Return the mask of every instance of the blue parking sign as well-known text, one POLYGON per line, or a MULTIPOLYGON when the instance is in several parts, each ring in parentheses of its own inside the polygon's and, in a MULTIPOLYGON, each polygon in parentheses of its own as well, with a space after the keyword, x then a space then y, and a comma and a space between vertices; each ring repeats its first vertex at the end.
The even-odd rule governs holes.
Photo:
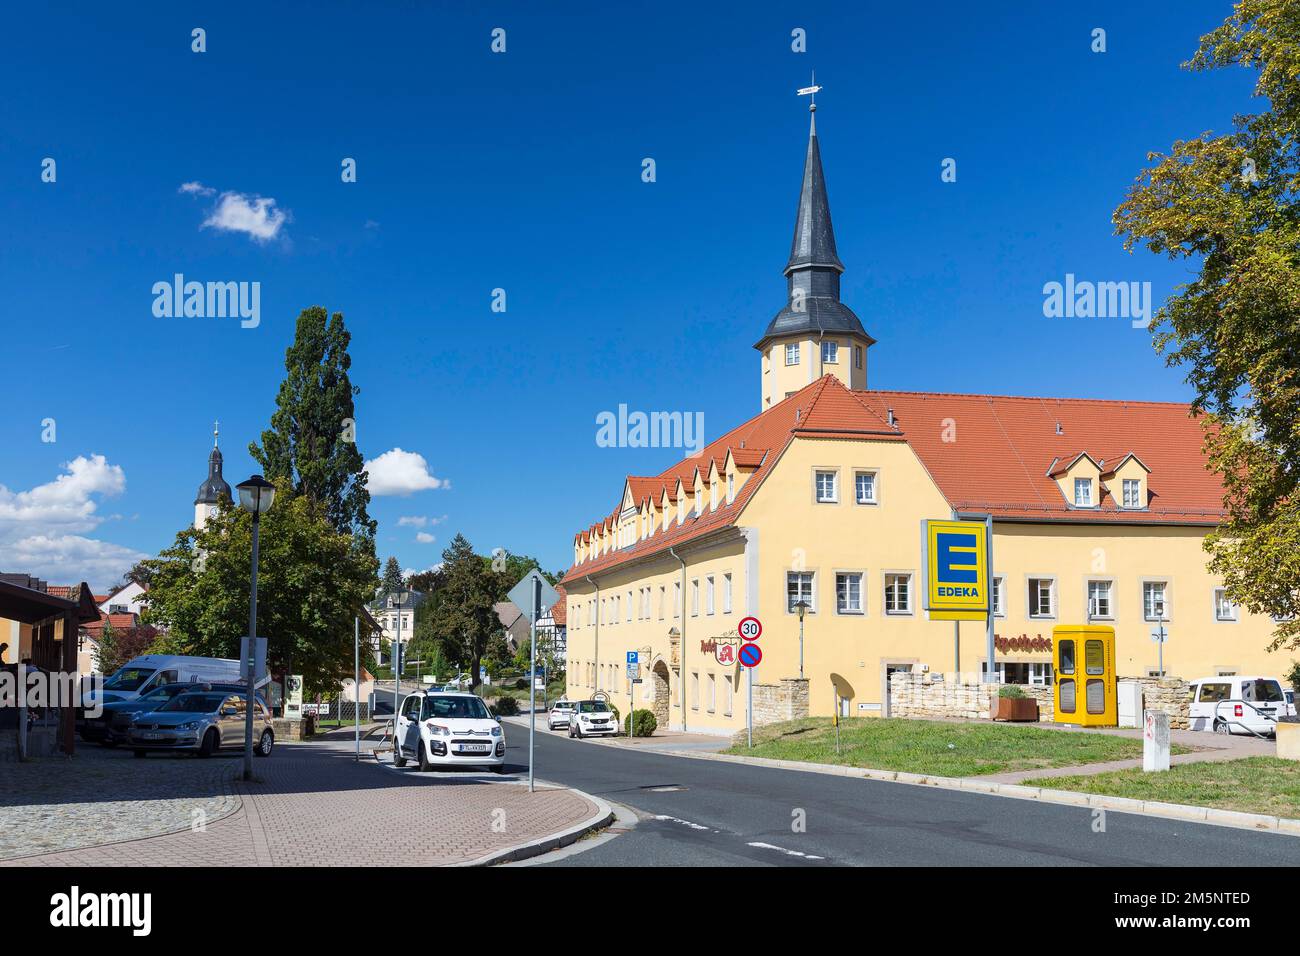
POLYGON ((631 664, 637 664, 639 659, 637 651, 626 651, 626 663, 631 664))

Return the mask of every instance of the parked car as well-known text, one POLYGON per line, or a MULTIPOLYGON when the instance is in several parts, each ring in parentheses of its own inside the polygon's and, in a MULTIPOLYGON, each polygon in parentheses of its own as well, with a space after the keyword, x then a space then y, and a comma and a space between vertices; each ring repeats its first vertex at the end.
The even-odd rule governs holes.
POLYGON ((1288 705, 1280 680, 1270 677, 1233 675, 1202 678, 1191 683, 1191 701, 1189 707, 1189 725, 1192 730, 1204 730, 1227 734, 1275 735, 1277 718, 1289 715, 1288 705))
POLYGON ((601 700, 584 700, 576 703, 569 719, 569 737, 581 737, 605 734, 615 736, 618 732, 617 723, 607 701, 601 700))
MULTIPOLYGON (((223 683, 200 683, 180 682, 162 685, 138 698, 105 704, 99 718, 88 718, 78 723, 80 733, 83 739, 111 747, 127 742, 132 721, 139 715, 155 711, 178 694, 190 691, 206 690, 238 694, 246 689, 241 682, 223 683)), ((266 704, 266 697, 259 691, 259 700, 266 704)))
MULTIPOLYGON (((233 694, 216 690, 184 692, 172 698, 157 710, 135 716, 130 726, 128 742, 136 757, 144 757, 150 750, 171 750, 192 751, 205 758, 222 749, 240 749, 244 746, 248 696, 245 691, 233 694)), ((270 756, 274 743, 270 712, 259 698, 254 719, 254 753, 263 757, 270 756)))
POLYGON ((398 714, 395 730, 395 765, 402 768, 409 758, 416 759, 422 772, 448 766, 476 766, 487 767, 498 773, 504 771, 506 745, 503 727, 491 714, 485 702, 477 695, 461 692, 426 691, 409 695, 404 699, 398 714))
POLYGON ((555 702, 548 713, 548 726, 549 730, 567 729, 572 715, 576 706, 575 702, 561 699, 555 702))
POLYGON ((99 704, 135 699, 167 683, 232 682, 240 680, 240 662, 236 660, 170 655, 144 655, 132 659, 107 678, 102 684, 102 693, 98 693, 92 688, 85 690, 83 697, 83 709, 96 709, 99 704))
POLYGON ((1295 694, 1294 690, 1285 690, 1284 693, 1287 705, 1287 716, 1296 716, 1297 714, 1295 703, 1295 694))

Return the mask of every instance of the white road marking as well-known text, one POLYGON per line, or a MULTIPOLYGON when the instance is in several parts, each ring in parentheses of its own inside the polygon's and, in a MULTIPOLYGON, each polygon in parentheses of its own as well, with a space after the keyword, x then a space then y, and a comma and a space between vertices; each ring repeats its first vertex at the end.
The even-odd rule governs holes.
POLYGON ((668 815, 656 815, 654 818, 661 821, 668 821, 683 825, 695 830, 709 830, 712 828, 668 815))
POLYGON ((771 844, 763 842, 751 842, 746 845, 753 847, 758 848, 775 850, 790 856, 805 858, 811 860, 822 860, 826 858, 819 856, 805 853, 801 851, 787 849, 771 844))

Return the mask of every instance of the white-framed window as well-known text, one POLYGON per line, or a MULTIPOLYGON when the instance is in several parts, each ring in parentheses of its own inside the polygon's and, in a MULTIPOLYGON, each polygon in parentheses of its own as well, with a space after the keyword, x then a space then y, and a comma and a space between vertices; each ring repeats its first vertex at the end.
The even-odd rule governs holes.
POLYGON ((700 603, 700 584, 699 579, 692 579, 691 584, 691 616, 698 616, 700 603))
POLYGON ((785 346, 785 364, 788 366, 798 365, 800 361, 800 347, 799 343, 790 343, 785 346))
POLYGON ((666 591, 666 587, 662 585, 659 587, 658 602, 658 619, 661 621, 665 619, 666 591))
POLYGON ((710 511, 715 511, 718 505, 718 485, 716 481, 710 483, 710 511))
POLYGON ((1124 479, 1122 482, 1122 499, 1124 508, 1141 508, 1143 505, 1141 499, 1141 481, 1138 479, 1124 479))
POLYGON ((1143 583, 1143 604, 1144 620, 1151 622, 1169 618, 1169 610, 1167 602, 1167 582, 1161 581, 1148 581, 1143 583))
POLYGON ((712 713, 716 711, 717 696, 716 675, 712 672, 707 673, 707 712, 712 713))
POLYGON ((730 504, 734 502, 735 494, 735 474, 730 472, 727 476, 727 503, 730 504))
POLYGON ((1087 595, 1088 607, 1093 618, 1109 619, 1114 617, 1113 598, 1113 582, 1109 580, 1090 580, 1087 585, 1087 595))
POLYGON ((859 572, 837 572, 836 577, 836 598, 837 614, 860 614, 864 612, 862 597, 862 581, 863 575, 859 572))
POLYGON ((854 350, 855 366, 860 369, 863 367, 863 351, 862 346, 854 346, 854 350))
POLYGON ((1089 478, 1076 478, 1074 481, 1074 504, 1078 507, 1091 507, 1093 503, 1092 498, 1092 480, 1089 478))
POLYGON ((1054 580, 1050 578, 1030 578, 1028 582, 1028 605, 1030 618, 1050 618, 1054 616, 1054 580))
POLYGON ((828 470, 817 470, 815 474, 816 498, 817 503, 836 503, 838 499, 838 472, 828 470))
POLYGON ((715 613, 715 578, 711 575, 706 577, 706 615, 712 615, 715 613))
POLYGON ((682 595, 680 582, 674 582, 674 611, 673 613, 675 618, 680 618, 682 615, 682 595))
POLYGON ((1006 596, 1005 583, 1005 576, 1001 575, 996 575, 991 577, 991 600, 994 616, 1006 617, 1006 609, 1005 600, 1006 596))
POLYGON ((814 584, 814 574, 810 572, 787 572, 787 612, 798 614, 796 604, 800 601, 804 601, 808 606, 808 614, 816 611, 814 584))
POLYGON ((733 677, 730 675, 724 675, 723 692, 723 712, 725 716, 732 716, 734 695, 733 677))
POLYGON ((1228 596, 1225 588, 1214 588, 1215 620, 1223 622, 1234 622, 1238 620, 1238 607, 1228 596))
POLYGON ((908 572, 889 572, 884 575, 884 607, 886 615, 904 615, 912 613, 912 574, 908 572))
POLYGON ((724 573, 723 578, 723 614, 731 614, 733 609, 732 600, 732 577, 731 573, 724 573))
POLYGON ((869 505, 877 503, 877 476, 875 471, 857 471, 855 475, 855 500, 857 504, 869 505))
POLYGON ((838 343, 833 341, 823 341, 821 344, 822 362, 825 364, 838 364, 838 343))
MULTIPOLYGON (((1032 662, 1009 662, 997 661, 994 669, 999 683, 1017 684, 1031 686, 1052 686, 1052 664, 1032 662)), ((987 661, 981 661, 981 674, 986 673, 988 669, 987 661)))
POLYGON ((698 671, 693 671, 691 675, 691 686, 690 691, 691 709, 695 710, 699 710, 699 675, 698 671))
POLYGON ((633 594, 631 590, 628 590, 626 594, 625 621, 630 623, 633 619, 633 594))

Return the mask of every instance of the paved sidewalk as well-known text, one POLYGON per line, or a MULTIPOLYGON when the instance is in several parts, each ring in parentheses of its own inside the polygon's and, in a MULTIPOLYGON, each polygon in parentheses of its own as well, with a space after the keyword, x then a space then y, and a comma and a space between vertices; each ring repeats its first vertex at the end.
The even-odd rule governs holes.
MULTIPOLYGON (((363 739, 363 761, 355 762, 350 734, 349 739, 278 745, 271 758, 256 761, 257 780, 250 784, 234 781, 240 807, 198 831, 186 830, 166 835, 46 853, 8 861, 0 865, 76 866, 81 865, 119 866, 256 865, 264 866, 381 865, 462 865, 576 827, 596 817, 602 808, 580 792, 562 788, 540 789, 534 794, 515 782, 485 782, 482 776, 398 774, 377 764, 363 739)), ((167 758, 138 762, 126 755, 132 772, 160 773, 167 758)), ((239 767, 240 758, 223 756, 206 763, 239 767)), ((0 833, 6 829, 6 811, 0 808, 0 833)), ((174 757, 175 762, 198 763, 174 757)))

